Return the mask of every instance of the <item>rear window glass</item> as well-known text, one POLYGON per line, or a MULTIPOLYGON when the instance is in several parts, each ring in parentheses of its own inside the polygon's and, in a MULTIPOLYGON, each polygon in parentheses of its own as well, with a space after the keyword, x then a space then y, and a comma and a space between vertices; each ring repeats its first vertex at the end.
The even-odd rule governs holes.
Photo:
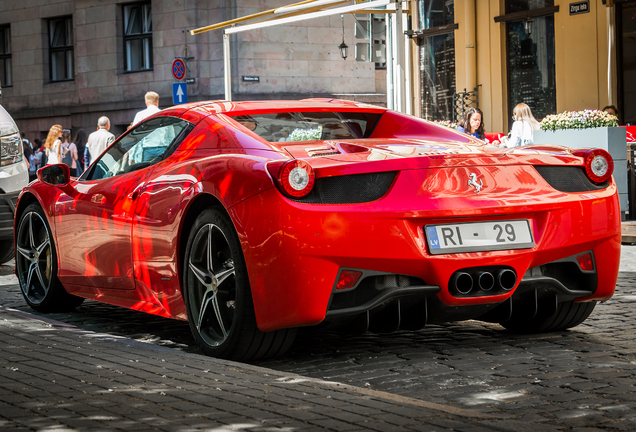
POLYGON ((271 142, 320 140, 369 138, 382 113, 356 112, 287 112, 283 113, 256 114, 235 116, 232 118, 264 139, 271 142))

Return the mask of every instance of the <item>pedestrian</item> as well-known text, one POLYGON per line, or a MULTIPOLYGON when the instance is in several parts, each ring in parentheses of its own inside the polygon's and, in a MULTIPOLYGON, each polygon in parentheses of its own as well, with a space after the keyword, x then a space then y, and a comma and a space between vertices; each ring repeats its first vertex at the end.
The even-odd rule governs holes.
POLYGON ((103 116, 98 119, 98 127, 96 131, 91 133, 88 137, 86 148, 88 151, 88 155, 90 159, 89 163, 101 155, 115 140, 115 136, 109 131, 110 127, 110 122, 109 117, 103 116))
POLYGON ((77 177, 78 154, 76 145, 71 141, 71 131, 67 129, 63 129, 61 149, 62 158, 62 162, 68 166, 70 170, 71 176, 77 177))
POLYGON ((618 117, 618 109, 613 105, 608 105, 603 108, 603 112, 604 111, 614 116, 618 117))
POLYGON ((21 132, 21 136, 23 144, 23 146, 28 147, 31 151, 32 154, 34 150, 35 150, 33 144, 25 137, 25 133, 23 132, 21 132))
POLYGON ((31 164, 32 150, 29 145, 26 144, 24 139, 23 142, 23 157, 27 166, 27 168, 30 173, 31 168, 31 164))
POLYGON ((466 133, 475 137, 483 140, 485 139, 483 119, 483 113, 479 108, 471 107, 465 114, 462 122, 457 128, 458 131, 466 133))
POLYGON ((46 165, 46 157, 45 152, 46 148, 45 148, 43 143, 38 139, 37 138, 34 140, 35 152, 36 172, 40 168, 46 165))
POLYGON ((513 118, 514 122, 508 139, 506 143, 507 147, 515 147, 533 144, 533 131, 540 129, 540 124, 534 117, 528 105, 524 103, 518 103, 513 110, 513 118))
POLYGON ((78 178, 82 174, 85 169, 84 160, 84 155, 86 147, 87 138, 87 134, 83 129, 79 129, 76 134, 73 140, 77 148, 78 159, 77 172, 78 178))
POLYGON ((63 129, 61 125, 53 125, 50 129, 44 145, 47 158, 47 165, 57 164, 61 163, 62 158, 61 155, 61 143, 62 129, 63 129))
POLYGON ((31 153, 29 160, 29 178, 31 182, 37 178, 37 173, 38 169, 42 166, 42 158, 43 152, 40 151, 41 143, 40 139, 35 139, 33 143, 33 150, 31 153))
POLYGON ((150 91, 145 94, 145 103, 147 107, 146 109, 141 111, 136 114, 132 123, 133 126, 142 121, 146 118, 160 111, 159 106, 159 96, 156 92, 150 91))

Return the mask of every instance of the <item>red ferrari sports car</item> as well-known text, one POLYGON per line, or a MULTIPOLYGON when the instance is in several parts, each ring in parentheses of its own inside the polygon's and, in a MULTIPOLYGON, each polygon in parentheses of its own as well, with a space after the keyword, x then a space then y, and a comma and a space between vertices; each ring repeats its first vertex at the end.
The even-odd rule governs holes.
POLYGON ((429 323, 474 319, 497 323, 514 332, 560 331, 578 325, 590 315, 596 303, 611 298, 617 278, 620 252, 620 212, 611 156, 603 150, 574 150, 557 146, 531 146, 502 150, 433 123, 378 107, 345 101, 323 99, 298 101, 204 102, 164 109, 119 137, 79 178, 71 178, 66 165, 47 165, 21 194, 15 214, 16 270, 27 304, 41 312, 73 309, 86 298, 189 322, 198 344, 207 355, 243 360, 273 357, 287 351, 299 326, 338 326, 354 332, 418 329, 429 323))

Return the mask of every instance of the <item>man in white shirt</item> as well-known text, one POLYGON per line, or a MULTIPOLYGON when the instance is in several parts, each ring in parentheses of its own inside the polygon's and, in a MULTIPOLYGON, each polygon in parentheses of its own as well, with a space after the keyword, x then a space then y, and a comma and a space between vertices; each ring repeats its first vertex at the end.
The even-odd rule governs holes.
POLYGON ((88 149, 91 161, 95 160, 100 155, 114 142, 115 136, 109 132, 110 126, 109 117, 103 116, 98 119, 98 129, 89 135, 86 146, 87 150, 88 149))
POLYGON ((133 126, 142 121, 146 118, 154 114, 160 110, 158 106, 159 104, 159 95, 155 92, 150 91, 145 94, 145 103, 147 107, 146 109, 139 112, 135 115, 132 125, 133 126))

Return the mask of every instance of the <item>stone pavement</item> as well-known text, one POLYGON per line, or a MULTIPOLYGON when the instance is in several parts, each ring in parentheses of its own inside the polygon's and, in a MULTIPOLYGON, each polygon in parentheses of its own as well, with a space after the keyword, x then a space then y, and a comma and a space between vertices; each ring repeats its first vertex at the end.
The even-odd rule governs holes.
POLYGON ((118 337, 81 330, 57 321, 39 318, 17 310, 0 307, 0 431, 25 430, 54 431, 82 430, 237 431, 293 431, 316 430, 354 431, 473 431, 486 430, 509 431, 517 429, 513 421, 499 427, 497 416, 391 395, 383 392, 318 380, 249 365, 220 360, 118 337))
POLYGON ((186 324, 89 301, 73 313, 38 316, 25 306, 13 275, 0 276, 0 334, 0 430, 139 429, 180 430, 308 430, 313 428, 339 430, 531 430, 636 430, 636 307, 636 246, 624 246, 616 296, 598 307, 585 323, 570 331, 543 335, 515 336, 494 325, 470 321, 426 328, 419 332, 401 332, 385 335, 368 334, 352 337, 330 332, 302 332, 289 356, 254 366, 217 360, 191 353, 193 344, 186 324))

